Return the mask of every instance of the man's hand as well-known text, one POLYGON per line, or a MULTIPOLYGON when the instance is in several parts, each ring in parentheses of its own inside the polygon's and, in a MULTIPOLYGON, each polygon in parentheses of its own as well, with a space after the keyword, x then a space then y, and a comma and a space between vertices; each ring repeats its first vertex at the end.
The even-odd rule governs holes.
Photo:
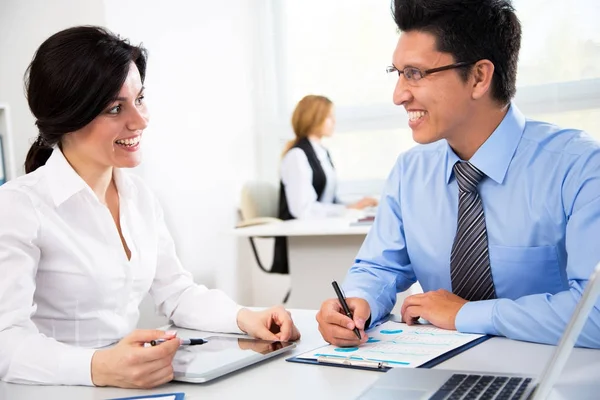
POLYGON ((366 300, 358 298, 347 298, 346 301, 353 314, 353 320, 345 315, 338 299, 331 299, 324 301, 316 317, 319 325, 319 330, 323 338, 328 342, 334 345, 342 347, 356 346, 367 341, 368 338, 364 331, 366 321, 370 315, 370 306, 366 300), (360 341, 353 331, 355 327, 359 329, 361 336, 360 341))
POLYGON ((442 289, 421 294, 412 295, 406 298, 401 309, 401 313, 403 321, 410 325, 414 324, 421 317, 440 328, 451 330, 456 330, 455 321, 456 317, 459 311, 467 301, 445 290, 442 289))
POLYGON ((237 319, 237 323, 240 329, 253 337, 261 339, 277 341, 292 341, 300 339, 300 334, 291 317, 291 313, 281 306, 277 306, 261 311, 253 311, 243 308, 238 312, 237 319))
POLYGON ((173 376, 172 360, 180 345, 180 340, 175 336, 177 332, 167 332, 156 330, 137 330, 121 340, 113 349, 97 350, 92 357, 91 368, 92 380, 95 386, 112 386, 124 388, 141 388, 146 389, 158 386, 172 380, 173 376), (146 348, 143 344, 159 338, 169 339, 167 341, 156 346, 146 348))

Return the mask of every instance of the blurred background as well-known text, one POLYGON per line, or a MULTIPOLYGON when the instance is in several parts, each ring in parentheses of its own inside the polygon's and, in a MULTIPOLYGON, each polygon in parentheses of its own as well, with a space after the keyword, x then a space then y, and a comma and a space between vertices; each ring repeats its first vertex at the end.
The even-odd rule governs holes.
MULTIPOLYGON (((321 94, 332 99, 336 107, 337 133, 326 143, 335 161, 342 197, 377 195, 398 154, 414 146, 404 110, 391 104, 394 81, 385 74, 398 38, 388 0, 169 0, 0 0, 0 134, 3 140, 5 178, 10 179, 23 174, 24 156, 37 134, 23 91, 23 74, 37 47, 50 35, 67 27, 84 24, 103 25, 136 44, 141 42, 149 51, 149 63, 145 87, 152 122, 144 135, 144 163, 135 171, 143 176, 161 200, 183 264, 204 285, 220 288, 242 304, 261 306, 279 302, 288 285, 285 276, 255 276, 261 271, 251 265, 246 242, 230 234, 238 219, 239 193, 245 181, 260 179, 278 184, 280 156, 284 143, 293 137, 290 121, 293 108, 306 93, 321 94)), ((516 103, 527 117, 583 130, 600 139, 600 3, 596 0, 573 0, 568 4, 558 0, 518 0, 513 2, 524 28, 516 103)))

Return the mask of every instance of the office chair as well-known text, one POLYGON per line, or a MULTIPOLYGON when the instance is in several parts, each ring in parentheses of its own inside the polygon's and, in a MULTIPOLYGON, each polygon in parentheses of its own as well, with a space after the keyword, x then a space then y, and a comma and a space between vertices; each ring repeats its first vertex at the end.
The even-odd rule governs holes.
MULTIPOLYGON (((241 220, 236 227, 243 227, 261 224, 277 222, 283 222, 278 218, 279 190, 272 184, 265 182, 254 181, 246 183, 242 189, 239 213, 241 220)), ((270 269, 265 268, 260 259, 253 237, 248 237, 251 248, 258 266, 264 273, 271 273, 288 274, 287 260, 279 260, 274 257, 270 269)), ((285 304, 289 298, 292 289, 289 289, 282 302, 285 304)), ((286 237, 275 237, 276 243, 279 241, 286 241, 286 237)))
POLYGON ((245 184, 241 191, 240 212, 241 221, 236 227, 241 227, 281 221, 278 217, 278 199, 279 193, 275 186, 265 182, 254 181, 245 184))

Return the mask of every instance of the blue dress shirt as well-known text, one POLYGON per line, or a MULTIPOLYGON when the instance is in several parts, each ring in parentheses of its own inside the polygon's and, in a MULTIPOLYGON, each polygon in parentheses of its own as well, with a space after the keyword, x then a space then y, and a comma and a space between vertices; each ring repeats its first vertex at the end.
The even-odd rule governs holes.
MULTIPOLYGON (((465 303, 456 317, 457 331, 505 336, 513 339, 556 344, 560 338, 595 266, 600 260, 600 144, 582 131, 561 129, 551 124, 525 119, 515 105, 511 105, 503 121, 469 161, 486 175, 478 187, 485 213, 491 268, 497 299, 465 303)), ((361 297, 369 302, 373 325, 390 313, 396 301, 396 294, 405 290, 418 280, 425 292, 440 289, 452 291, 450 275, 450 254, 457 227, 458 187, 452 168, 459 158, 444 139, 434 143, 418 146, 400 155, 386 183, 375 220, 343 285, 347 297, 361 297)), ((577 342, 578 346, 600 348, 600 300, 598 300, 577 342)))

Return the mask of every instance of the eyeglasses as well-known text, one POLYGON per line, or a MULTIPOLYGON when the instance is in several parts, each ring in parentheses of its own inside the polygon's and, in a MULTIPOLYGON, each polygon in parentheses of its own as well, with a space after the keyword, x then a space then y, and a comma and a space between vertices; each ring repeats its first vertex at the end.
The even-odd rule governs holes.
POLYGON ((386 69, 387 74, 397 72, 399 77, 402 73, 408 81, 413 83, 418 81, 428 75, 434 73, 447 70, 468 66, 473 64, 477 61, 471 62, 460 62, 440 67, 429 69, 423 71, 417 68, 413 67, 407 67, 402 70, 398 70, 395 66, 388 66, 386 69))

